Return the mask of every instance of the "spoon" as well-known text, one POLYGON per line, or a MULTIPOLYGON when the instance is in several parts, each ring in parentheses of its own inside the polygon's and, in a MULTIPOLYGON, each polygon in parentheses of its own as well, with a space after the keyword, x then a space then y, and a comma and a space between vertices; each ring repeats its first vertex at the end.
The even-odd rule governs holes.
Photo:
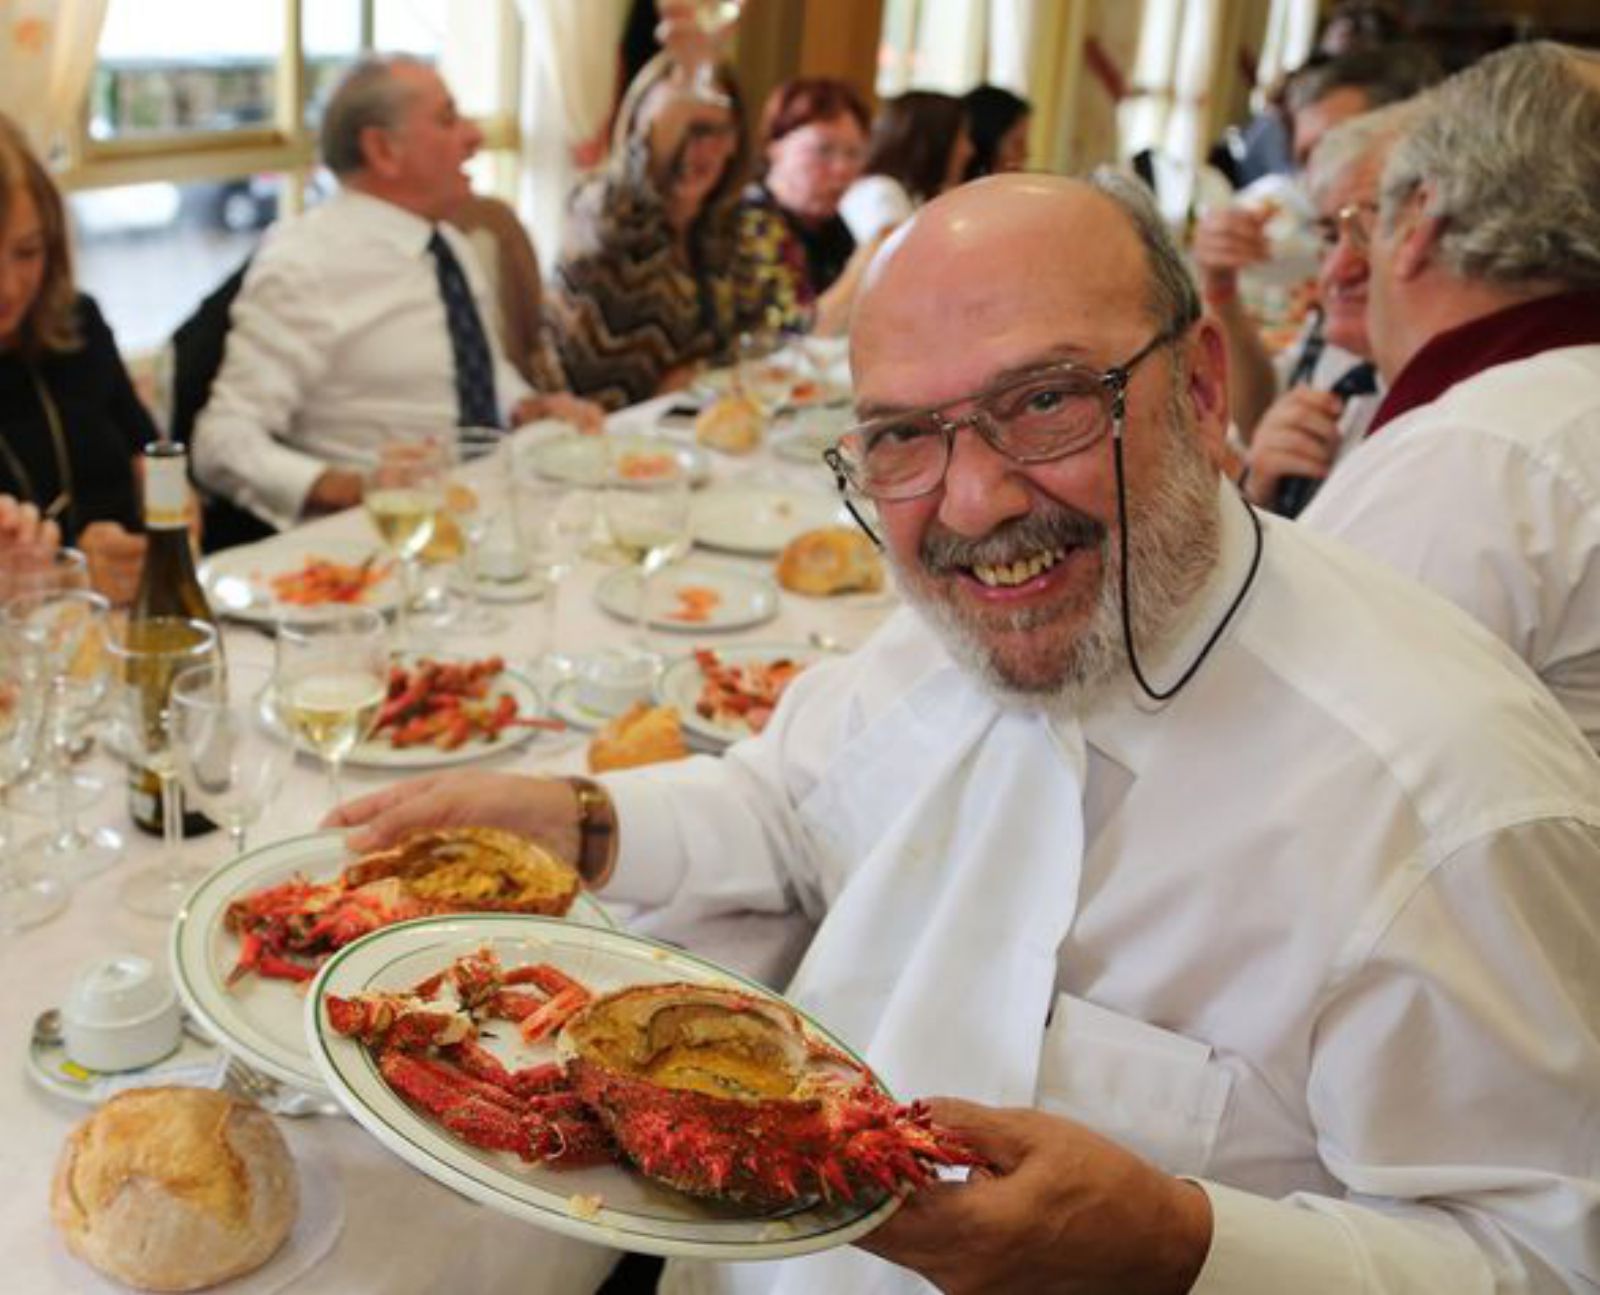
POLYGON ((32 1040, 35 1045, 43 1047, 52 1047, 62 1044, 64 1040, 64 1033, 61 1013, 59 1009, 51 1008, 40 1013, 35 1019, 33 1026, 32 1040))
POLYGON ((845 654, 851 651, 850 647, 834 636, 820 631, 812 630, 807 637, 808 643, 819 650, 824 652, 845 654))

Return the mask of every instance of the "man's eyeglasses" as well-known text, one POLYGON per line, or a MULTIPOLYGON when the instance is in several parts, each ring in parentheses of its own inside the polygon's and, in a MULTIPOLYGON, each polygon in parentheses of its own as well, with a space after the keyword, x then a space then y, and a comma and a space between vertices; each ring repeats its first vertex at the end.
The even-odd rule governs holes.
POLYGON ((957 430, 969 426, 993 449, 1018 464, 1037 464, 1067 457, 1092 446, 1123 421, 1126 391, 1134 369, 1145 357, 1179 337, 1188 323, 1161 332, 1125 362, 1101 372, 1070 362, 1049 365, 1008 380, 986 391, 939 406, 870 420, 851 429, 823 455, 844 489, 883 502, 908 500, 934 492, 945 479, 957 430), (962 417, 951 417, 947 410, 969 403, 973 408, 962 417))
POLYGON ((1379 209, 1377 204, 1372 202, 1358 202, 1344 205, 1331 217, 1320 218, 1312 224, 1324 252, 1332 251, 1342 238, 1348 238, 1352 249, 1365 253, 1370 245, 1373 219, 1379 209))

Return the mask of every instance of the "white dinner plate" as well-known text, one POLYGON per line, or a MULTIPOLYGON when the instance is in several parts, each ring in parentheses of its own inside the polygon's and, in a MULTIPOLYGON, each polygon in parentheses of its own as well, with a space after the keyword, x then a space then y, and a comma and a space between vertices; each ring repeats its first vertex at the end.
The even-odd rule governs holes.
MULTIPOLYGON (((763 362, 787 373, 790 380, 789 391, 778 405, 778 409, 797 410, 841 405, 850 402, 850 387, 831 375, 820 379, 809 376, 801 367, 797 359, 781 354, 763 362)), ((736 370, 730 367, 705 371, 696 377, 690 389, 692 394, 704 400, 717 399, 732 393, 738 386, 736 370)))
POLYGON ((710 489, 699 495, 691 504, 690 535, 696 543, 709 548, 755 556, 775 556, 798 534, 819 527, 845 523, 849 519, 838 499, 820 491, 797 490, 776 486, 747 486, 710 489))
POLYGON ((316 540, 291 532, 261 544, 236 547, 209 555, 200 567, 199 576, 214 612, 241 621, 271 626, 282 618, 307 610, 303 605, 284 603, 273 594, 272 578, 299 570, 313 557, 357 565, 376 554, 375 561, 389 567, 386 577, 372 585, 358 603, 390 614, 398 605, 402 589, 399 563, 384 552, 375 535, 371 544, 316 540))
MULTIPOLYGON (((514 725, 506 729, 492 742, 474 736, 455 749, 445 750, 426 743, 396 749, 382 734, 356 744, 345 761, 345 766, 406 771, 466 764, 487 759, 530 742, 544 731, 534 727, 514 725)), ((518 701, 518 714, 526 719, 544 715, 544 699, 530 679, 510 667, 504 667, 490 682, 488 701, 492 702, 502 693, 509 693, 518 701)), ((411 665, 424 656, 440 662, 463 663, 474 658, 438 653, 423 653, 400 658, 411 665)), ((316 754, 309 746, 297 741, 297 749, 308 755, 316 754)))
POLYGON ((574 728, 586 730, 594 730, 604 726, 620 712, 606 712, 586 705, 578 696, 579 683, 575 678, 560 681, 551 692, 550 713, 574 728))
MULTIPOLYGON (((653 612, 651 628, 686 633, 718 632, 748 628, 772 619, 777 613, 779 600, 776 586, 766 577, 725 567, 685 563, 671 565, 656 576, 652 594, 653 612), (706 612, 706 619, 689 622, 670 615, 680 605, 673 591, 688 587, 711 589, 718 595, 718 602, 706 612)), ((595 598, 603 610, 623 620, 636 621, 639 617, 641 575, 636 567, 614 569, 596 585, 595 598)))
MULTIPOLYGON (((429 1177, 500 1212, 596 1244, 661 1255, 727 1260, 781 1259, 846 1244, 876 1227, 899 1206, 894 1194, 876 1204, 822 1205, 755 1216, 678 1192, 616 1164, 557 1170, 471 1146, 407 1104, 384 1080, 365 1047, 332 1031, 326 1021, 325 996, 409 988, 463 955, 488 945, 507 966, 547 961, 599 993, 637 984, 684 981, 725 986, 781 1002, 772 991, 679 949, 626 933, 516 916, 483 914, 399 924, 352 944, 327 961, 304 1004, 306 1034, 327 1086, 349 1113, 390 1150, 429 1177), (596 1208, 579 1213, 580 1201, 596 1208)), ((487 1045, 517 1067, 554 1059, 553 1041, 524 1045, 513 1030, 501 1030, 487 1045)), ((814 1021, 804 1018, 815 1039, 842 1052, 849 1050, 814 1021)))
POLYGON ((628 455, 648 456, 665 454, 673 457, 687 474, 691 486, 703 486, 710 478, 710 458, 703 449, 656 436, 621 434, 598 438, 590 436, 564 436, 544 440, 526 449, 527 460, 541 476, 577 487, 597 488, 605 483, 612 463, 625 463, 628 455))
MULTIPOLYGON (((684 730, 715 752, 750 735, 752 731, 743 721, 721 723, 700 715, 696 707, 705 680, 695 655, 691 653, 669 663, 659 677, 656 686, 657 700, 662 704, 677 707, 684 730)), ((822 655, 815 649, 800 644, 740 644, 713 649, 724 663, 732 665, 790 659, 812 665, 822 655)))
MULTIPOLYGON (((251 1065, 292 1086, 323 1092, 321 1073, 311 1059, 304 1030, 301 985, 249 975, 231 988, 225 982, 237 958, 239 941, 223 924, 230 902, 300 874, 314 881, 328 881, 355 859, 345 851, 341 832, 325 832, 283 840, 240 855, 209 873, 190 894, 174 922, 170 950, 173 978, 185 1007, 213 1038, 251 1065)), ((580 892, 569 913, 571 922, 610 926, 610 916, 589 894, 580 892)))

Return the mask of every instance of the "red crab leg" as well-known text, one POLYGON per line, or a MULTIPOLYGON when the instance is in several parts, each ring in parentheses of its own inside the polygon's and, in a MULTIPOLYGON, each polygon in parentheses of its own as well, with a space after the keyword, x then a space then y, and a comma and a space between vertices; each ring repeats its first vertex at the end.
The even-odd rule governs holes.
POLYGON ((535 1042, 560 1029, 570 1017, 587 1005, 591 998, 590 992, 574 982, 571 987, 556 994, 545 1004, 522 1020, 518 1028, 525 1042, 535 1042))
POLYGON ((473 1145, 489 1149, 512 1151, 527 1161, 536 1158, 533 1145, 520 1113, 457 1086, 446 1068, 401 1051, 391 1050, 380 1056, 379 1067, 386 1079, 407 1099, 435 1116, 449 1130, 473 1145))
POLYGON ((226 984, 230 988, 245 976, 253 972, 265 977, 304 982, 314 978, 315 971, 290 961, 267 949, 261 936, 255 932, 247 932, 242 936, 240 953, 237 962, 227 977, 226 984))

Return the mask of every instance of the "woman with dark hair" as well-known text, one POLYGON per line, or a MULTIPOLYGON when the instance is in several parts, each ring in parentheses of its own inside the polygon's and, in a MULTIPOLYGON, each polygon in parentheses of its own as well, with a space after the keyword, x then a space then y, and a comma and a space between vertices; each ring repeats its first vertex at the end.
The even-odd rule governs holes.
POLYGON ((714 103, 691 89, 695 60, 710 53, 695 46, 696 29, 688 23, 663 26, 669 49, 640 70, 619 108, 612 155, 607 168, 580 186, 573 197, 563 253, 554 271, 548 310, 556 348, 571 390, 614 409, 684 385, 697 363, 725 353, 741 328, 748 326, 735 295, 739 232, 739 192, 747 160, 743 110, 735 81, 721 68, 715 76, 725 102, 714 103))
POLYGON ((860 95, 846 82, 824 78, 799 78, 774 88, 764 108, 760 128, 761 179, 747 188, 741 213, 742 294, 761 311, 766 326, 831 333, 843 330, 860 276, 874 248, 859 248, 839 214, 839 202, 860 173, 866 154, 870 116, 860 95))
POLYGON ((1001 87, 985 84, 977 87, 964 96, 967 129, 972 142, 972 154, 964 176, 969 180, 992 174, 1025 169, 1028 158, 1028 134, 1031 121, 1031 105, 1027 100, 1001 87))
POLYGON ((156 437, 156 428, 136 394, 109 330, 93 300, 75 290, 65 210, 59 193, 17 126, 0 114, 0 494, 33 508, 59 527, 61 538, 85 550, 96 585, 115 600, 131 596, 143 558, 144 538, 136 533, 140 511, 134 464, 141 447, 156 437))
POLYGON ((906 220, 919 205, 962 181, 972 152, 962 101, 944 93, 912 90, 884 104, 875 121, 863 176, 854 183, 841 201, 840 212, 858 243, 865 243, 906 220))

